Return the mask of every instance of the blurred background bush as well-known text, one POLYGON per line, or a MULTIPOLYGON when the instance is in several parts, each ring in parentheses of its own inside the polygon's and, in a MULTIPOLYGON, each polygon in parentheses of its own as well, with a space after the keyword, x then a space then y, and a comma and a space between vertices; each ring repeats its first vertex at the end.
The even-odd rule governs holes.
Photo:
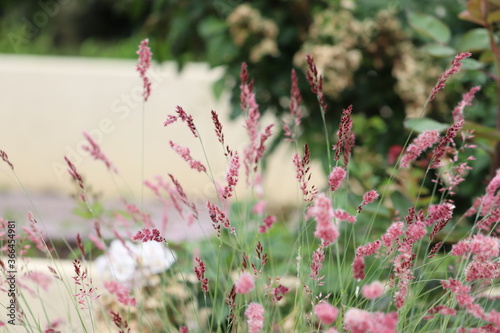
MULTIPOLYGON (((324 137, 318 129, 323 125, 315 97, 309 90, 305 77, 305 53, 311 53, 324 78, 324 90, 328 104, 326 117, 333 140, 342 109, 353 103, 354 124, 358 140, 350 175, 366 190, 380 186, 390 172, 386 162, 394 163, 394 153, 405 144, 410 129, 418 131, 423 129, 417 125, 403 126, 406 119, 424 116, 445 124, 452 123, 451 112, 463 93, 479 84, 482 88, 472 106, 466 109, 467 126, 477 130, 476 142, 481 148, 467 182, 461 185, 464 204, 480 193, 488 175, 499 164, 492 163, 500 135, 496 130, 498 113, 498 73, 495 63, 494 45, 498 43, 500 14, 498 0, 444 0, 440 1, 380 0, 341 0, 319 1, 295 0, 212 0, 208 1, 186 0, 42 0, 38 2, 4 0, 0 6, 0 52, 4 53, 135 58, 135 49, 141 39, 149 37, 156 62, 171 60, 178 63, 180 69, 188 61, 204 61, 213 66, 224 66, 226 75, 212 87, 218 97, 224 91, 231 91, 232 116, 240 116, 238 79, 242 61, 248 63, 261 112, 271 112, 280 117, 288 112, 291 68, 297 68, 303 99, 303 112, 308 115, 303 122, 303 140, 309 142, 313 157, 320 158, 324 155, 324 137), (425 110, 421 110, 436 80, 457 53, 466 50, 473 51, 473 58, 465 63, 465 70, 448 82, 446 89, 425 110), (467 9, 471 12, 485 9, 489 15, 487 24, 460 14, 467 9)), ((418 185, 423 174, 408 174, 402 182, 418 185)))

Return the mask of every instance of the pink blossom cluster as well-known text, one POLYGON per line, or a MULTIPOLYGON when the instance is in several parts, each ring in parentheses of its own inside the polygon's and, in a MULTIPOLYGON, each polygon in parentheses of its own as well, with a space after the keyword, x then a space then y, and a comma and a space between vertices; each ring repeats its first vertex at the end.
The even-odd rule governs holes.
POLYGON ((137 70, 140 74, 140 76, 143 80, 143 86, 144 84, 143 93, 144 101, 146 102, 150 96, 151 90, 151 82, 146 75, 147 70, 151 67, 151 60, 152 54, 149 47, 149 39, 144 39, 140 44, 137 53, 139 56, 139 62, 137 65, 137 70))
POLYGON ((404 154, 401 159, 400 164, 401 167, 405 168, 409 166, 411 162, 419 157, 421 153, 432 146, 438 141, 439 137, 439 132, 436 130, 428 130, 419 134, 414 140, 407 148, 404 154))
POLYGON ((487 312, 478 304, 474 302, 474 298, 470 295, 471 287, 463 284, 459 281, 451 278, 441 281, 442 286, 444 289, 448 289, 455 294, 455 297, 459 305, 467 310, 467 312, 476 318, 484 320, 492 324, 487 325, 490 329, 483 332, 496 332, 500 331, 500 312, 493 310, 487 312))
POLYGON ((181 119, 181 121, 185 122, 195 138, 198 138, 197 130, 194 124, 192 115, 188 115, 183 109, 182 107, 178 106, 177 105, 176 110, 177 116, 172 115, 168 115, 167 118, 164 123, 164 127, 165 127, 175 122, 179 119, 181 119))
POLYGON ((165 241, 165 238, 161 236, 160 232, 157 228, 151 229, 143 228, 143 229, 137 232, 132 238, 133 241, 140 241, 144 242, 153 241, 158 242, 160 243, 165 241))
POLYGON ((358 206, 357 211, 358 215, 361 211, 363 206, 364 206, 372 202, 378 198, 379 196, 379 194, 374 190, 370 190, 364 194, 362 203, 358 206))
POLYGON ((249 328, 249 333, 259 333, 262 331, 264 324, 264 310, 263 306, 257 303, 251 303, 245 312, 246 317, 248 318, 247 321, 249 328))
POLYGON ((235 292, 238 294, 247 294, 255 288, 255 280, 253 276, 248 273, 245 273, 240 276, 238 280, 235 284, 235 292))
POLYGON ((73 278, 76 285, 77 285, 78 293, 74 295, 77 299, 77 301, 80 305, 80 309, 90 308, 89 300, 94 301, 100 297, 100 295, 97 295, 96 292, 97 288, 92 286, 92 279, 88 277, 87 273, 87 269, 82 270, 81 263, 79 260, 75 259, 73 263, 75 274, 73 278))
POLYGON ((275 302, 280 301, 283 297, 285 295, 290 291, 290 288, 286 287, 281 284, 280 284, 275 288, 273 288, 272 293, 272 297, 273 295, 272 301, 275 302))
POLYGON ((216 111, 212 110, 211 113, 211 118, 213 123, 215 127, 215 132, 219 142, 223 145, 224 145, 224 137, 223 130, 222 132, 223 127, 219 119, 219 117, 216 111))
MULTIPOLYGON (((294 129, 296 130, 301 123, 302 116, 301 111, 300 105, 302 98, 300 91, 298 87, 298 79, 296 73, 294 69, 292 69, 291 76, 291 80, 292 84, 290 94, 290 102, 289 106, 291 115, 293 120, 294 129)), ((289 141, 293 141, 295 139, 296 133, 292 133, 291 127, 283 119, 283 128, 284 132, 285 140, 289 141)))
POLYGON ((263 225, 260 225, 259 228, 259 233, 266 233, 272 226, 276 221, 276 217, 271 215, 263 219, 263 225))
POLYGON ((259 161, 263 158, 266 147, 264 143, 271 137, 274 124, 267 125, 263 132, 259 134, 259 126, 260 114, 253 90, 253 81, 248 82, 249 75, 246 63, 243 63, 241 68, 240 75, 241 82, 240 87, 240 103, 242 111, 246 116, 245 122, 245 126, 249 139, 249 144, 244 148, 243 155, 243 163, 245 167, 246 178, 247 184, 250 184, 250 176, 251 172, 257 172, 259 161))
POLYGON ((206 172, 206 167, 199 161, 194 160, 191 156, 189 148, 180 145, 172 142, 173 141, 170 141, 170 145, 172 149, 186 161, 192 169, 196 170, 199 172, 206 172))
POLYGON ((500 263, 494 259, 499 257, 500 247, 500 242, 496 237, 488 236, 478 234, 461 241, 454 245, 451 252, 451 255, 465 257, 469 255, 473 255, 472 259, 465 269, 466 281, 471 281, 485 279, 491 279, 500 278, 500 263))
POLYGON ((34 218, 31 212, 28 212, 28 218, 30 222, 30 227, 23 226, 21 230, 25 231, 28 236, 30 241, 33 242, 40 251, 45 252, 47 251, 47 246, 44 241, 44 239, 43 230, 40 230, 37 225, 37 221, 34 218))
POLYGON ((233 156, 231 158, 229 164, 228 170, 226 174, 226 179, 227 185, 224 187, 222 195, 223 198, 226 199, 232 196, 234 189, 234 188, 237 184, 238 180, 238 174, 240 166, 240 164, 239 157, 237 152, 235 152, 233 156))
MULTIPOLYGON (((65 156, 64 158, 68 166, 68 169, 67 169, 73 179, 78 183, 79 187, 83 190, 84 188, 83 179, 81 175, 78 172, 74 164, 65 156)), ((83 201, 85 201, 84 198, 85 197, 82 197, 83 201)))
POLYGON ((340 221, 346 221, 351 223, 355 223, 357 219, 357 217, 349 214, 341 209, 336 209, 333 214, 335 216, 333 217, 337 219, 340 221))
POLYGON ((445 83, 449 77, 460 70, 462 65, 461 61, 466 58, 471 56, 472 54, 468 52, 466 52, 456 55, 456 56, 452 62, 452 66, 442 74, 438 80, 438 81, 432 90, 428 101, 432 101, 435 97, 438 91, 444 88, 445 87, 445 83))
POLYGON ((322 193, 316 197, 313 205, 309 207, 308 211, 307 216, 315 218, 316 222, 316 230, 314 234, 317 238, 321 239, 325 246, 329 245, 335 242, 339 235, 338 230, 336 226, 333 222, 334 213, 331 204, 331 200, 322 193))
POLYGON ((197 264, 194 268, 195 273, 198 280, 201 284, 201 289, 205 296, 208 294, 209 289, 208 285, 209 281, 209 279, 205 277, 206 267, 204 261, 202 260, 198 257, 196 257, 195 260, 197 264))
POLYGON ((445 135, 440 138, 438 145, 434 148, 433 153, 433 161, 430 167, 431 169, 440 167, 443 165, 442 158, 446 151, 447 145, 453 142, 453 140, 457 134, 461 129, 465 121, 461 120, 451 125, 448 129, 445 135))
POLYGON ((306 72, 306 77, 308 82, 310 86, 311 91, 316 95, 318 101, 322 112, 326 114, 327 106, 323 92, 323 79, 321 75, 319 75, 318 71, 313 58, 310 54, 306 54, 306 61, 308 65, 308 69, 306 72))
POLYGON ((117 169, 114 167, 105 154, 101 151, 100 147, 94 139, 86 132, 83 133, 89 144, 89 146, 82 146, 83 150, 88 151, 92 157, 96 160, 100 160, 104 162, 107 168, 111 171, 115 173, 118 173, 117 169))
POLYGON ((376 299, 383 295, 384 287, 384 285, 379 281, 374 281, 370 284, 366 285, 364 285, 362 289, 362 296, 368 299, 376 299))
POLYGON ((295 154, 292 160, 296 168, 296 178, 300 185, 300 189, 302 190, 302 194, 304 198, 304 201, 313 201, 315 198, 318 192, 314 185, 310 189, 308 183, 311 177, 309 164, 310 162, 310 152, 309 148, 306 143, 304 146, 304 155, 301 159, 298 153, 295 154))
POLYGON ((466 106, 471 106, 475 95, 481 88, 480 86, 476 86, 472 88, 468 91, 468 92, 462 95, 462 99, 455 108, 452 112, 453 118, 455 123, 459 121, 464 120, 464 110, 466 106))
POLYGON ((372 255, 381 247, 381 243, 378 239, 377 241, 358 247, 356 251, 355 257, 352 264, 353 276, 356 280, 361 280, 365 278, 364 268, 365 270, 365 257, 372 255))
POLYGON ((394 242, 398 240, 401 235, 403 235, 404 231, 404 223, 399 221, 392 223, 381 238, 383 244, 387 247, 391 247, 394 242))
POLYGON ((324 302, 321 302, 314 307, 314 312, 315 314, 322 323, 326 325, 331 325, 337 318, 339 311, 337 308, 328 303, 324 302))
POLYGON ((0 159, 1 157, 3 161, 8 164, 11 169, 14 170, 13 164, 10 161, 8 157, 8 156, 5 151, 1 150, 0 151, 0 159))
POLYGON ((351 308, 346 311, 344 320, 345 328, 351 333, 364 333, 373 332, 396 333, 397 323, 398 316, 396 312, 391 312, 387 314, 380 312, 375 312, 373 313, 355 308, 351 308))
POLYGON ((464 181, 467 174, 473 168, 468 164, 476 159, 473 155, 468 156, 465 162, 458 163, 459 159, 459 154, 464 152, 467 149, 473 149, 477 146, 468 142, 474 138, 473 131, 462 131, 461 134, 463 143, 460 149, 452 149, 452 156, 449 160, 452 166, 449 170, 445 170, 439 174, 441 181, 442 187, 438 190, 441 192, 448 191, 449 195, 453 195, 455 194, 454 190, 458 185, 464 181))
POLYGON ((311 274, 308 275, 315 281, 318 281, 318 285, 322 285, 320 281, 323 279, 323 276, 319 276, 319 272, 321 269, 325 258, 324 251, 322 246, 321 246, 313 253, 312 258, 311 267, 311 274))
POLYGON ((498 221, 495 217, 500 216, 500 197, 497 193, 500 186, 500 169, 496 171, 496 175, 492 178, 487 186, 485 194, 474 201, 473 205, 465 214, 465 216, 471 216, 477 213, 482 219, 478 221, 478 225, 481 229, 488 230, 490 226, 494 224, 498 221))
POLYGON ((428 212, 428 217, 425 222, 429 226, 435 224, 434 228, 429 237, 432 240, 438 232, 442 230, 451 219, 453 215, 453 211, 455 207, 453 204, 445 202, 440 204, 430 206, 428 212))
POLYGON ((229 229, 232 234, 235 234, 235 229, 230 224, 229 220, 223 212, 216 206, 210 202, 207 202, 207 207, 209 210, 209 215, 213 223, 213 225, 214 229, 218 232, 219 238, 220 236, 220 229, 222 225, 225 229, 229 229))
POLYGON ((342 182, 345 178, 346 177, 346 173, 345 169, 339 166, 333 168, 329 176, 328 183, 329 181, 330 190, 332 191, 336 191, 340 186, 342 182))
POLYGON ((352 130, 352 120, 351 116, 352 110, 352 105, 349 105, 347 109, 343 110, 343 114, 342 115, 337 133, 338 140, 336 144, 332 147, 335 152, 335 159, 337 162, 340 158, 340 154, 343 153, 344 158, 343 160, 345 168, 347 167, 349 160, 352 148, 354 147, 355 139, 354 133, 352 130))
POLYGON ((125 286, 115 281, 105 281, 104 286, 111 294, 115 295, 118 302, 124 305, 129 306, 137 306, 137 303, 135 298, 130 296, 130 290, 125 286))

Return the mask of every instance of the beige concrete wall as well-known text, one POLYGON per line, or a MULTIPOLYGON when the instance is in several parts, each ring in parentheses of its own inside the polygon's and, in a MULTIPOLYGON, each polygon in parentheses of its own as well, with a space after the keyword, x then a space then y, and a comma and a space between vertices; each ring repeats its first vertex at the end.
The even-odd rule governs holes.
MULTIPOLYGON (((142 146, 142 109, 141 94, 142 84, 135 69, 136 62, 132 60, 108 60, 73 58, 17 56, 0 55, 0 148, 7 152, 24 187, 29 191, 48 190, 69 193, 73 188, 62 157, 68 155, 93 188, 110 196, 141 197, 141 155, 144 150, 144 179, 172 173, 178 177, 189 193, 202 197, 214 192, 206 176, 188 169, 184 161, 170 149, 169 140, 189 146, 195 159, 205 160, 198 141, 194 139, 184 123, 176 123, 164 129, 163 123, 168 114, 173 114, 176 106, 180 105, 193 116, 200 131, 214 174, 222 180, 227 167, 221 148, 214 135, 210 114, 211 109, 218 111, 221 116, 227 143, 234 149, 241 147, 247 142, 241 122, 229 123, 227 94, 219 101, 215 100, 210 86, 222 73, 221 69, 210 70, 205 64, 190 64, 179 76, 173 63, 154 65, 151 75, 153 83, 152 95, 145 106, 144 131, 145 146, 142 146), (80 147, 83 142, 82 131, 87 131, 99 140, 103 150, 118 168, 120 176, 111 176, 102 163, 93 161, 80 147)), ((283 203, 295 200, 298 196, 291 159, 292 152, 283 146, 271 160, 268 176, 265 180, 269 199, 283 203)), ((0 190, 20 190, 18 182, 3 162, 0 166, 0 190)), ((276 120, 267 118, 263 120, 264 124, 276 120)))

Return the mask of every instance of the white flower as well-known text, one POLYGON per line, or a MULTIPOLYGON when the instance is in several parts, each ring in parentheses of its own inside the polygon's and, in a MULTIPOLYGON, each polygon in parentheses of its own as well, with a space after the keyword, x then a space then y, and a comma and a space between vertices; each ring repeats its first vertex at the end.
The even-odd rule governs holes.
POLYGON ((162 243, 154 242, 147 242, 143 243, 140 243, 137 249, 137 253, 141 259, 141 268, 145 274, 157 274, 165 271, 174 263, 176 259, 174 255, 173 251, 164 246, 162 243))
POLYGON ((108 252, 104 255, 97 258, 95 262, 95 269, 102 279, 107 280, 115 280, 122 283, 131 284, 135 282, 139 282, 151 275, 160 273, 165 271, 176 261, 175 253, 163 244, 156 242, 147 242, 136 245, 128 241, 124 244, 119 240, 113 240, 110 245, 108 252))

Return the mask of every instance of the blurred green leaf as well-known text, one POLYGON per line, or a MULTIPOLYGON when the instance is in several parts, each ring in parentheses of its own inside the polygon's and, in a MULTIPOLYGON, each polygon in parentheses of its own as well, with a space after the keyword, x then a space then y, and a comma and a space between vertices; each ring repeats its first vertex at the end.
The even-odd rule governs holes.
POLYGON ((73 209, 73 213, 76 215, 86 219, 91 219, 97 217, 99 217, 104 212, 104 208, 102 204, 98 202, 95 202, 91 207, 92 211, 90 211, 86 204, 83 203, 73 209))
POLYGON ((482 52, 479 58, 479 61, 486 64, 487 63, 492 63, 495 61, 495 57, 493 51, 491 50, 487 50, 482 52))
POLYGON ((432 56, 437 57, 446 57, 451 56, 456 54, 457 52, 456 50, 448 46, 445 46, 437 44, 428 44, 423 47, 423 51, 432 56))
POLYGON ((464 34, 459 42, 459 51, 472 51, 485 50, 490 48, 489 38, 487 29, 482 28, 477 28, 471 30, 464 34))
POLYGON ((480 69, 484 67, 484 64, 481 62, 474 59, 468 58, 462 60, 463 68, 469 70, 476 70, 480 69))
POLYGON ((445 130, 450 126, 447 124, 440 123, 432 119, 423 117, 424 118, 414 118, 405 120, 404 124, 405 128, 413 130, 420 133, 425 131, 428 130, 437 130, 441 132, 445 130))
POLYGON ((393 192, 390 194, 390 198, 395 211, 399 211, 402 215, 403 214, 407 212, 409 208, 413 206, 412 204, 402 193, 398 192, 393 192))
POLYGON ((408 16, 409 24, 420 34, 426 37, 430 38, 439 43, 445 44, 449 42, 451 35, 450 29, 441 21, 433 16, 423 13, 409 12, 408 16))

